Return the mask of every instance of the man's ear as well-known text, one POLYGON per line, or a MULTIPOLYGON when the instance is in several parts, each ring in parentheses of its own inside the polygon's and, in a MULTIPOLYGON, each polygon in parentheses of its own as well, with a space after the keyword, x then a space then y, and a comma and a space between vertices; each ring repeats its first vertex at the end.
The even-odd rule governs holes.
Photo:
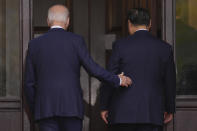
POLYGON ((128 30, 130 35, 131 33, 131 36, 134 32, 134 27, 132 23, 131 24, 130 20, 128 20, 128 30))
POLYGON ((131 23, 129 19, 128 21, 128 27, 132 26, 131 25, 131 23))
POLYGON ((50 28, 51 25, 48 18, 47 19, 47 23, 50 28))
POLYGON ((66 28, 69 26, 70 22, 70 18, 69 16, 66 22, 66 28))
POLYGON ((149 22, 148 30, 150 30, 152 26, 152 20, 150 18, 150 24, 149 22))

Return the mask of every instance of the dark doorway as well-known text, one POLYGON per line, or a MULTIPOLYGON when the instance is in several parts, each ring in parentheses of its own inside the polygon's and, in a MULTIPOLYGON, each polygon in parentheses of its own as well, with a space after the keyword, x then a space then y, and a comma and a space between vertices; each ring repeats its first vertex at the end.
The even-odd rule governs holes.
MULTIPOLYGON (((105 67, 111 52, 112 46, 113 41, 128 35, 126 15, 128 10, 132 8, 146 8, 150 11, 152 19, 152 28, 151 30, 152 34, 161 39, 162 39, 163 33, 162 35, 163 30, 162 11, 163 5, 162 1, 146 0, 82 0, 59 0, 55 1, 47 0, 29 0, 30 9, 29 7, 30 19, 31 17, 29 25, 31 27, 29 31, 31 39, 43 34, 48 30, 46 19, 47 17, 47 11, 50 6, 56 4, 61 4, 65 5, 70 9, 71 15, 71 26, 70 31, 82 35, 85 39, 91 55, 96 62, 102 66, 105 67)), ((101 119, 100 117, 99 102, 99 91, 100 82, 94 78, 90 77, 82 68, 81 73, 81 82, 82 88, 84 92, 84 98, 85 110, 86 110, 84 118, 84 131, 107 131, 107 127, 101 119)), ((31 130, 37 131, 36 124, 29 125, 27 119, 25 119, 25 131, 28 131, 31 127, 31 130)), ((27 43, 25 43, 24 47, 27 47, 27 43)), ((24 48, 25 53, 26 48, 24 48)))

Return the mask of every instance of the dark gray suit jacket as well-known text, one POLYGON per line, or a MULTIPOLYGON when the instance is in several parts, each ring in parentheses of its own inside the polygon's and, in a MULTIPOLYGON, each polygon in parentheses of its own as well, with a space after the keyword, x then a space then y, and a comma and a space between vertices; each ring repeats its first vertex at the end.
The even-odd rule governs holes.
POLYGON ((114 89, 113 87, 106 84, 101 88, 101 110, 109 110, 109 122, 113 124, 118 123, 149 123, 161 125, 163 124, 163 117, 164 112, 173 113, 175 112, 176 81, 176 77, 175 68, 172 49, 169 44, 154 37, 147 31, 137 31, 135 34, 124 39, 118 41, 114 43, 112 54, 110 61, 108 65, 108 70, 116 74, 123 72, 128 76, 132 78, 133 82, 132 86, 128 88, 122 88, 114 89))
POLYGON ((26 97, 31 109, 35 116, 35 120, 38 120, 44 118, 56 116, 72 116, 76 117, 83 118, 83 111, 84 113, 82 91, 80 85, 80 67, 82 66, 93 76, 97 77, 99 80, 108 82, 115 86, 115 87, 119 87, 120 81, 118 76, 112 74, 106 71, 95 63, 90 56, 87 49, 84 41, 82 37, 66 31, 62 29, 54 28, 42 36, 30 41, 28 51, 26 62, 25 79, 24 86, 26 97))

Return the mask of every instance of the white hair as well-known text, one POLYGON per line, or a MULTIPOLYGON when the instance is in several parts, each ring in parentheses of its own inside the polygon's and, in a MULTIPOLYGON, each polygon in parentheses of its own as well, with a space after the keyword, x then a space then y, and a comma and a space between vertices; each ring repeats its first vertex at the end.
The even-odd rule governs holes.
POLYGON ((50 8, 49 7, 48 14, 48 19, 49 23, 53 23, 54 21, 66 23, 68 19, 69 15, 69 11, 64 5, 65 9, 65 10, 61 12, 59 11, 54 11, 50 8))

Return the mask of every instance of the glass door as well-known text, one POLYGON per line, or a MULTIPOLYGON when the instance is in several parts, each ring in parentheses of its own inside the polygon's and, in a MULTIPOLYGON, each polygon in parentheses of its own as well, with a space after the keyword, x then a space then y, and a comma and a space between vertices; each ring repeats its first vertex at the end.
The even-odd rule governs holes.
POLYGON ((197 95, 197 36, 197 16, 196 9, 197 1, 195 0, 177 0, 176 3, 176 52, 177 72, 177 94, 180 95, 197 95))

